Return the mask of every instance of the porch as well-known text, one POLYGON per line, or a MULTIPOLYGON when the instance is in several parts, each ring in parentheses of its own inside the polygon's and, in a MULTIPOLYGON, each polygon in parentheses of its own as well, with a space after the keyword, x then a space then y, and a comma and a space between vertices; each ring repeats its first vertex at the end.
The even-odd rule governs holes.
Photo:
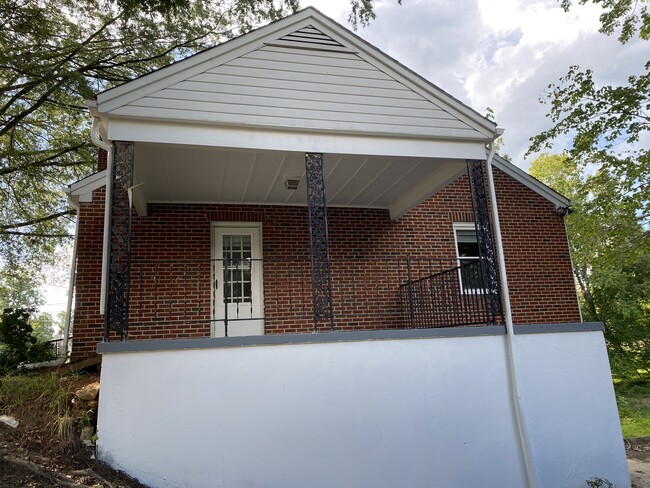
POLYGON ((489 215, 484 161, 448 159, 264 152, 149 143, 115 142, 112 148, 110 225, 105 246, 105 339, 208 337, 356 330, 446 327, 503 323, 491 221, 489 215), (415 224, 398 218, 424 201, 439 199, 420 211, 429 215, 415 224), (438 213, 447 222, 436 226, 438 213))

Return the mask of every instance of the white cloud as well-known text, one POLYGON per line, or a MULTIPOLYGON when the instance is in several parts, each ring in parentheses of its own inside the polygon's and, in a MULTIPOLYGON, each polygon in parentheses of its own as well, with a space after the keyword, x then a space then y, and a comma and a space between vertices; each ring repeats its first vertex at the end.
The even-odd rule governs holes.
MULTIPOLYGON (((597 83, 624 83, 629 74, 640 73, 647 56, 647 43, 639 41, 622 46, 615 37, 598 34, 600 7, 590 4, 573 6, 569 12, 564 12, 556 0, 455 0, 405 0, 400 7, 395 0, 384 0, 377 3, 375 9, 377 17, 368 28, 356 32, 366 40, 481 113, 489 106, 494 110, 499 125, 505 129, 505 149, 519 165, 526 167, 531 163, 522 161, 530 138, 551 125, 546 115, 548 108, 538 102, 549 83, 556 83, 572 63, 593 69, 597 83)), ((313 0, 303 5, 312 4, 324 13, 345 25, 349 9, 348 0, 313 0)), ((565 139, 557 142, 552 150, 562 150, 569 141, 565 139)))

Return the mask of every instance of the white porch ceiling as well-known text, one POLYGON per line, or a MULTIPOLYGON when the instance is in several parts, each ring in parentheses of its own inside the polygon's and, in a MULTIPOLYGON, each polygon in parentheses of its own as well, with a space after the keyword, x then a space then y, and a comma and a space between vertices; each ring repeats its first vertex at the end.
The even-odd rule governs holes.
MULTIPOLYGON (((135 204, 140 213, 146 212, 146 202, 203 202, 300 205, 306 204, 305 153, 272 151, 251 151, 204 147, 137 143, 135 151, 135 204), (286 178, 301 178, 297 190, 288 190, 285 186, 286 178)), ((428 158, 369 156, 335 154, 324 154, 324 172, 328 206, 381 208, 390 209, 392 218, 397 218, 464 172, 466 162, 459 160, 428 158)))

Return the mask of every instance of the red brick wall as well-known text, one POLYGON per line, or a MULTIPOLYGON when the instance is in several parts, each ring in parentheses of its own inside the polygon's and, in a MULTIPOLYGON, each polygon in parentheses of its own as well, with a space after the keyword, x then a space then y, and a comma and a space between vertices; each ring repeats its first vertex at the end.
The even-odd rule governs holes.
POLYGON ((98 148, 97 151, 97 170, 98 172, 103 170, 107 168, 107 153, 104 149, 98 148))
POLYGON ((93 192, 93 203, 82 203, 78 221, 79 229, 79 241, 77 255, 76 280, 74 318, 72 335, 73 357, 86 357, 94 354, 96 350, 96 343, 102 340, 103 330, 103 319, 99 312, 99 306, 101 282, 105 189, 101 188, 93 192))
MULTIPOLYGON (((308 263, 309 240, 306 208, 291 206, 149 204, 148 217, 134 217, 130 339, 148 338, 203 337, 210 335, 210 276, 211 222, 262 222, 266 333, 290 333, 312 331, 310 278, 308 263), (174 265, 159 262, 165 260, 196 260, 174 265), (278 260, 301 259, 301 265, 278 260), (159 263, 143 263, 155 259, 159 263)), ((386 210, 328 208, 333 288, 337 329, 399 328, 404 326, 399 300, 398 285, 408 278, 404 257, 412 255, 411 276, 415 278, 456 266, 452 222, 472 222, 473 215, 467 177, 461 177, 394 223, 386 210)), ((514 320, 516 324, 575 322, 580 320, 563 221, 555 212, 553 204, 498 170, 495 175, 514 320)), ((103 190, 98 190, 92 204, 82 204, 74 337, 74 356, 85 356, 92 353, 102 334, 102 318, 99 314, 99 301, 103 215, 103 190)))

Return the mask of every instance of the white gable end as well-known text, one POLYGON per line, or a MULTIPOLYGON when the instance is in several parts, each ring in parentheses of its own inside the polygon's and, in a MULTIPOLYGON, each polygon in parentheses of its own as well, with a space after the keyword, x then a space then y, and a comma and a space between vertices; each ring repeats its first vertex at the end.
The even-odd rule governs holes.
POLYGON ((186 77, 172 76, 167 84, 154 83, 152 88, 120 105, 113 102, 105 114, 113 116, 209 123, 213 124, 399 136, 445 138, 469 140, 486 140, 486 131, 456 109, 426 93, 360 50, 353 43, 309 17, 291 30, 258 40, 254 46, 237 56, 216 56, 189 70, 186 77))

